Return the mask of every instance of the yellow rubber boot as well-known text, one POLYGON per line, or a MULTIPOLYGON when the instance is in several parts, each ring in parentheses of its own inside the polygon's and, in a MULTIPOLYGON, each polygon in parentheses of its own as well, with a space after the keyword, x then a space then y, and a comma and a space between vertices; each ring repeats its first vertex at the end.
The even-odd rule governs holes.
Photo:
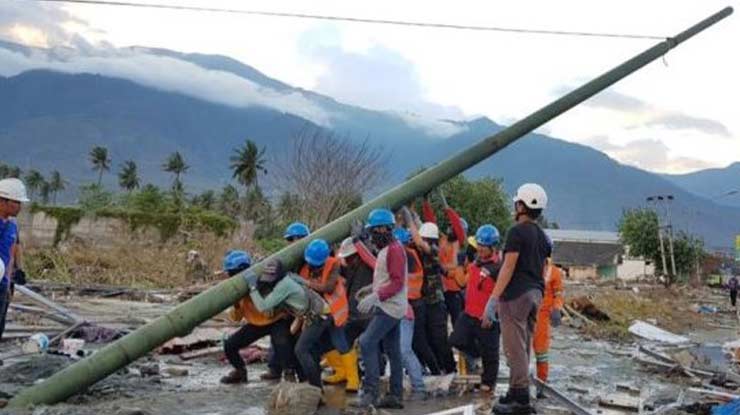
POLYGON ((467 375, 468 373, 467 362, 466 357, 462 352, 458 352, 458 374, 463 375, 467 375))
POLYGON ((343 360, 341 356, 337 350, 332 350, 324 355, 325 358, 328 364, 333 370, 333 374, 324 378, 322 382, 329 384, 335 384, 345 382, 346 380, 345 368, 343 364, 343 360))
POLYGON ((341 356, 341 358, 344 368, 346 376, 346 384, 345 391, 351 393, 355 393, 359 390, 360 384, 358 369, 358 353, 355 347, 351 351, 341 356))

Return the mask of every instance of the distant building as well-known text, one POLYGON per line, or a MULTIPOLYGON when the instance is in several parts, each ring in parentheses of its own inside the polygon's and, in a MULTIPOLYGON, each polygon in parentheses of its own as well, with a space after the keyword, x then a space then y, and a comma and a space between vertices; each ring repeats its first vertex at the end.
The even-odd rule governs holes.
POLYGON ((554 243, 553 261, 566 270, 569 278, 574 279, 592 279, 609 278, 634 279, 644 275, 651 275, 655 272, 653 266, 640 259, 624 259, 625 250, 617 232, 546 229, 546 233, 550 236, 554 243))

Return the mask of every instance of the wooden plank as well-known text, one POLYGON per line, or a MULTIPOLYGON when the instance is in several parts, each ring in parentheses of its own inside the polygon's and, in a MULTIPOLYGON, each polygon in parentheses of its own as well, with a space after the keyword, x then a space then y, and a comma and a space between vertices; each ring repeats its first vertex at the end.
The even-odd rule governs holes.
POLYGON ((619 409, 626 410, 633 412, 639 412, 640 406, 640 399, 633 396, 628 395, 624 394, 608 394, 608 395, 599 399, 599 405, 603 407, 619 409))
POLYGON ((214 355, 224 352, 222 347, 211 347, 207 348, 183 353, 179 355, 182 360, 187 360, 214 355))
POLYGON ((689 388, 689 391, 692 392, 697 393, 702 395, 720 399, 724 401, 727 401, 740 399, 740 395, 737 395, 719 391, 709 389, 693 388, 689 388))
POLYGON ((52 313, 46 310, 35 307, 18 304, 9 303, 9 308, 19 312, 23 312, 28 313, 35 314, 47 319, 61 323, 65 325, 74 323, 74 321, 64 316, 52 313))
POLYGON ((568 305, 567 304, 563 306, 570 314, 574 315, 586 323, 592 326, 594 326, 597 324, 585 316, 568 305))
POLYGON ((75 322, 84 320, 72 312, 64 307, 50 300, 35 292, 28 288, 18 284, 15 288, 17 293, 18 292, 24 295, 38 303, 43 305, 55 311, 59 314, 75 322))
POLYGON ((592 415, 592 413, 578 404, 567 396, 553 387, 537 378, 532 375, 531 379, 537 386, 541 387, 548 396, 557 401, 564 406, 574 414, 577 415, 592 415))

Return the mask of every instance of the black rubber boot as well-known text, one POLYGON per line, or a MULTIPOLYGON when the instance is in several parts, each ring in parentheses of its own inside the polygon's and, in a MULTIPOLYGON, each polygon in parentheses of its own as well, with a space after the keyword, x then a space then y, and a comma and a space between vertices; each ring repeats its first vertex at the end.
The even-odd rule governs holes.
POLYGON ((491 413, 498 415, 528 415, 536 413, 535 409, 530 402, 529 391, 526 389, 513 389, 508 392, 506 396, 502 397, 494 407, 491 413))
POLYGON ((399 397, 393 395, 387 394, 379 401, 377 407, 387 409, 403 409, 404 407, 402 401, 399 397))
POLYGON ((246 383, 248 382, 247 377, 247 371, 244 369, 234 369, 225 376, 220 379, 220 382, 224 384, 235 384, 246 383))

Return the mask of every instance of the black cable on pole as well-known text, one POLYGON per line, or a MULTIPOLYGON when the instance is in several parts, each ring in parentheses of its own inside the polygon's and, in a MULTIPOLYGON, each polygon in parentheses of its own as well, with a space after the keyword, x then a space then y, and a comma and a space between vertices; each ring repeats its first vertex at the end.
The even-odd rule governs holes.
POLYGON ((503 32, 525 34, 612 38, 635 39, 665 40, 668 36, 590 32, 554 30, 517 28, 467 25, 380 19, 360 18, 353 17, 270 11, 234 9, 191 6, 183 6, 153 3, 140 3, 124 1, 78 0, 26 0, 31 1, 62 3, 69 3, 97 5, 134 7, 191 11, 241 14, 261 16, 306 19, 323 20, 356 23, 378 24, 417 27, 480 31, 503 32))

